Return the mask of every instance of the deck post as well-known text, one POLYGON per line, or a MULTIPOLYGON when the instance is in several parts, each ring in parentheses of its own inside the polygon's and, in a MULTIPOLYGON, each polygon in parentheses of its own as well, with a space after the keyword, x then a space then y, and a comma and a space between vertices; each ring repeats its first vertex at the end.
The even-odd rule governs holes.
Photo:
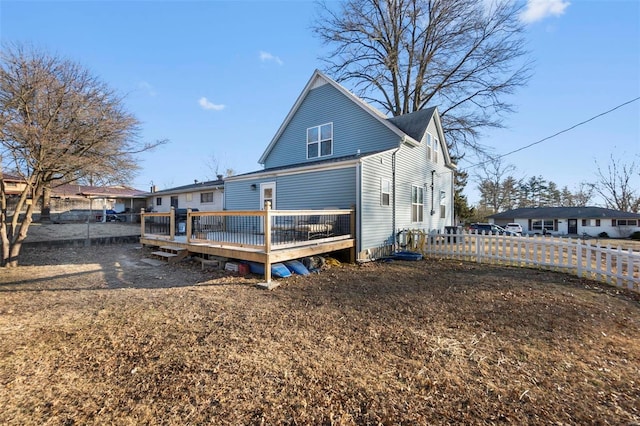
POLYGON ((145 214, 145 209, 143 208, 141 208, 140 216, 141 220, 141 237, 144 237, 145 235, 145 217, 144 212, 145 214))
POLYGON ((266 200, 263 213, 263 217, 264 225, 263 223, 264 235, 265 252, 268 256, 271 250, 271 202, 266 200))
POLYGON ((350 263, 356 263, 356 244, 357 246, 356 237, 356 209, 355 205, 352 205, 350 216, 350 232, 351 236, 354 240, 354 243, 350 250, 350 260, 349 258, 350 263))
POLYGON ((191 216, 192 212, 191 208, 188 208, 187 211, 186 235, 186 239, 187 243, 190 243, 192 232, 192 220, 191 216))
POLYGON ((271 201, 265 201, 264 209, 262 213, 264 236, 265 261, 264 264, 264 274, 265 282, 258 284, 261 287, 270 290, 278 286, 276 283, 272 283, 271 264, 270 256, 271 246, 271 201))
POLYGON ((170 212, 170 241, 174 241, 175 239, 175 208, 171 205, 170 212))

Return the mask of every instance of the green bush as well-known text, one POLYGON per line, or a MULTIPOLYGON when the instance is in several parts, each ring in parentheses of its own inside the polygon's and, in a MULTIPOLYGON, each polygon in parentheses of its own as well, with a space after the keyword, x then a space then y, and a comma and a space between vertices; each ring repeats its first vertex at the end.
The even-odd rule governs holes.
POLYGON ((631 234, 630 239, 635 240, 640 240, 640 231, 636 231, 631 234))
POLYGON ((598 234, 598 237, 601 238, 609 238, 609 236, 607 232, 602 232, 598 234))

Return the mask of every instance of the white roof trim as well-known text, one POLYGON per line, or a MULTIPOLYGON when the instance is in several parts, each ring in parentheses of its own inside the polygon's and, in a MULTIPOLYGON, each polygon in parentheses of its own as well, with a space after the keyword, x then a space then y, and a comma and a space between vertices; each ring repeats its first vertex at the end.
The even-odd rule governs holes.
POLYGON ((264 164, 266 159, 293 117, 310 90, 314 88, 322 85, 318 79, 322 79, 325 85, 327 83, 331 85, 350 99, 357 105, 393 132, 403 141, 412 144, 419 145, 420 143, 404 133, 394 125, 387 121, 387 117, 367 103, 318 70, 315 70, 313 74, 276 133, 260 158, 258 164, 264 164))

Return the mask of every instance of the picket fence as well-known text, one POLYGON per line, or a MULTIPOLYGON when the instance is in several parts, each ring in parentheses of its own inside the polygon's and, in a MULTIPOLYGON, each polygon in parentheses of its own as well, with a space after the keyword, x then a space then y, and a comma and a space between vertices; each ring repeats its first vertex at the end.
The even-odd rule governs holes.
POLYGON ((537 268, 560 271, 622 287, 624 286, 633 291, 640 292, 640 252, 630 249, 624 250, 620 247, 613 248, 609 245, 602 247, 587 240, 542 236, 525 236, 519 237, 461 232, 449 234, 426 234, 421 231, 408 231, 406 237, 407 249, 420 252, 426 255, 485 263, 537 268))

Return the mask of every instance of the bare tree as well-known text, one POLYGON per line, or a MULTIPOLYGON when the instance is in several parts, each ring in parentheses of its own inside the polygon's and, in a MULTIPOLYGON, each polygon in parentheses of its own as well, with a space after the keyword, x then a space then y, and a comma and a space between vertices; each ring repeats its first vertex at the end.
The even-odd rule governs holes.
POLYGON ((504 97, 527 82, 530 75, 530 64, 524 44, 523 25, 519 19, 521 3, 508 0, 485 1, 469 0, 346 0, 337 8, 333 2, 320 4, 319 15, 314 24, 314 32, 324 42, 334 48, 328 60, 327 71, 339 81, 349 81, 353 83, 355 91, 364 99, 395 116, 420 110, 429 104, 438 106, 450 148, 455 155, 460 155, 466 147, 481 152, 487 151, 476 140, 482 129, 501 126, 501 115, 513 109, 504 97))
POLYGON ((62 183, 72 182, 91 176, 96 178, 130 177, 137 168, 135 155, 165 142, 143 143, 138 140, 139 122, 134 116, 124 110, 121 97, 78 64, 33 48, 17 45, 4 46, 0 54, 0 169, 0 179, 3 183, 1 170, 10 170, 24 180, 25 188, 19 195, 14 213, 9 215, 6 201, 8 196, 4 183, 0 184, 0 218, 1 266, 17 266, 19 253, 28 231, 36 205, 46 190, 62 183))
POLYGON ((588 205, 593 197, 593 186, 582 181, 578 186, 577 190, 572 193, 566 185, 562 188, 560 196, 561 200, 561 205, 567 207, 583 207, 588 205))
POLYGON ((492 210, 498 212, 513 205, 516 194, 510 190, 520 185, 518 181, 509 174, 515 171, 515 166, 503 163, 502 158, 496 157, 480 163, 480 170, 476 173, 475 178, 478 183, 477 188, 480 192, 481 196, 481 204, 492 210))
POLYGON ((219 158, 215 154, 211 154, 205 161, 205 166, 209 172, 206 177, 209 180, 216 180, 220 176, 228 177, 234 175, 235 171, 231 168, 222 166, 219 158), (224 173, 220 172, 222 167, 224 167, 224 173))
POLYGON ((639 185, 633 181, 640 175, 638 166, 634 160, 628 163, 616 158, 611 153, 609 163, 605 171, 596 160, 596 176, 598 180, 592 183, 592 187, 595 192, 602 197, 605 203, 606 207, 626 212, 632 212, 637 213, 640 209, 640 194, 638 191, 639 185))

